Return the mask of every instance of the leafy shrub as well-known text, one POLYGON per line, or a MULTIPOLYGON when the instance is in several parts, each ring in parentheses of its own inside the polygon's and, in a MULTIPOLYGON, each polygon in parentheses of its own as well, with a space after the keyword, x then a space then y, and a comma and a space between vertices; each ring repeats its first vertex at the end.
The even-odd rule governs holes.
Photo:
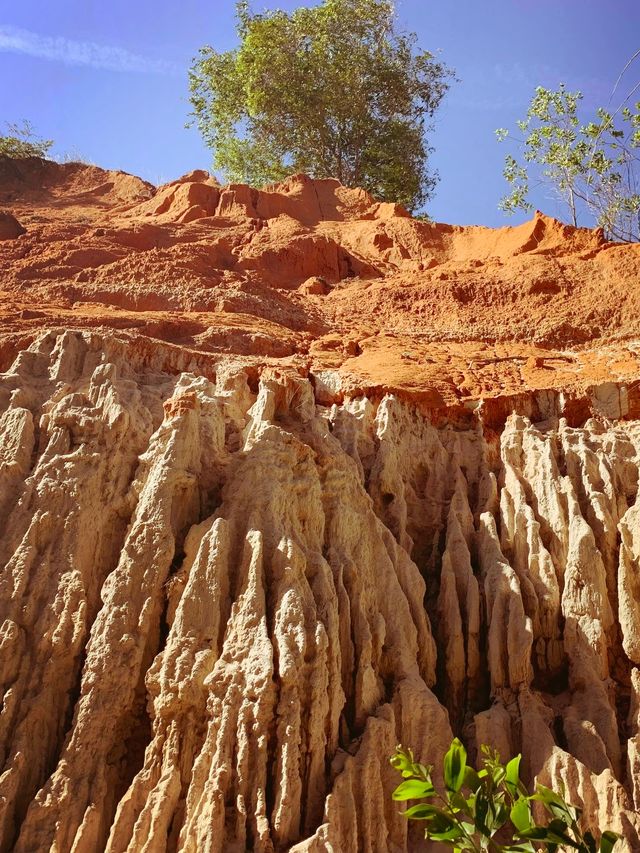
POLYGON ((567 804, 563 797, 543 785, 537 784, 533 795, 529 793, 519 778, 520 754, 503 765, 497 752, 486 746, 482 747, 482 768, 477 771, 468 764, 466 750, 456 737, 444 758, 444 793, 438 793, 432 780, 432 767, 416 762, 411 751, 398 746, 390 764, 402 774, 403 780, 391 795, 395 801, 426 800, 403 811, 405 818, 425 822, 425 838, 443 843, 457 851, 479 851, 524 853, 542 850, 572 849, 582 853, 610 853, 620 836, 610 831, 603 832, 598 846, 592 832, 582 833, 579 825, 581 812, 577 807, 567 804), (546 825, 538 824, 533 813, 533 803, 540 803, 550 818, 546 825))
POLYGON ((21 125, 17 124, 6 123, 8 134, 0 137, 0 156, 16 159, 20 159, 32 157, 45 158, 53 144, 53 140, 46 140, 39 137, 35 134, 31 123, 25 120, 21 125))
POLYGON ((640 101, 632 108, 623 105, 614 112, 599 108, 592 120, 583 125, 580 120, 579 109, 583 96, 581 92, 571 92, 562 83, 556 91, 537 86, 525 119, 517 122, 520 137, 503 128, 496 130, 498 141, 508 140, 518 143, 521 153, 520 161, 511 154, 506 155, 504 175, 512 190, 498 205, 507 213, 532 209, 528 198, 531 177, 550 186, 568 206, 573 224, 578 225, 578 211, 585 211, 593 217, 610 239, 625 241, 640 241, 640 101))

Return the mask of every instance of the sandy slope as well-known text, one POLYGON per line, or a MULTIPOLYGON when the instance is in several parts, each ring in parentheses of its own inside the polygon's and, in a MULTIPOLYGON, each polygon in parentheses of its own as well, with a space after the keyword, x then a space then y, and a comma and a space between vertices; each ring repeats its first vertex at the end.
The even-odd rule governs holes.
POLYGON ((9 359, 15 342, 46 326, 111 328, 211 354, 212 365, 231 353, 265 363, 291 366, 305 374, 331 368, 339 371, 334 390, 400 391, 425 400, 432 408, 553 387, 578 398, 603 381, 619 380, 633 388, 638 371, 640 246, 608 245, 598 232, 570 228, 541 215, 516 228, 493 229, 426 224, 412 219, 398 206, 377 203, 361 190, 347 190, 334 181, 311 181, 300 175, 262 192, 242 186, 220 188, 202 171, 156 189, 132 176, 74 164, 5 161, 0 164, 0 206, 8 207, 28 232, 17 239, 0 241, 2 342, 9 359))

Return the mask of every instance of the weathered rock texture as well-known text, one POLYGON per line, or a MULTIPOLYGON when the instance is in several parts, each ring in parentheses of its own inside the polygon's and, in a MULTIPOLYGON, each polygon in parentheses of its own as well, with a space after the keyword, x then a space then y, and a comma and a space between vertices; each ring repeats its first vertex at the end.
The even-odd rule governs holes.
MULTIPOLYGON (((358 277, 344 281, 339 251, 329 271, 317 259, 332 228, 367 235, 380 214, 405 234, 441 241, 443 253, 459 242, 450 285, 470 287, 459 256, 480 257, 491 233, 429 227, 330 182, 320 185, 300 179, 262 195, 247 188, 220 188, 199 172, 157 191, 128 176, 89 172, 98 183, 87 213, 116 223, 109 240, 150 233, 137 223, 149 213, 155 241, 168 233, 192 265, 199 250, 184 231, 213 218, 215 241, 201 234, 197 245, 208 252, 229 229, 229 288, 247 296, 242 316, 223 306, 202 315, 203 339, 214 329, 215 348, 194 340, 185 308, 150 321, 141 305, 121 311, 67 305, 76 284, 35 249, 39 227, 67 234, 82 211, 81 169, 62 171, 47 163, 36 181, 23 165, 4 177, 28 232, 10 241, 3 305, 9 320, 0 340, 0 630, 0 851, 73 853, 279 851, 400 851, 424 849, 389 797, 397 780, 387 761, 398 741, 437 765, 454 732, 471 750, 492 742, 505 758, 522 751, 526 778, 565 785, 568 798, 584 807, 586 825, 622 832, 625 850, 640 850, 640 440, 633 290, 627 272, 639 268, 637 248, 610 247, 590 232, 570 232, 539 216, 531 226, 546 248, 528 261, 529 244, 513 253, 525 274, 577 248, 573 330, 588 322, 579 299, 600 262, 620 271, 601 300, 620 299, 609 341, 566 339, 571 353, 533 356, 519 317, 499 319, 490 368, 478 358, 483 344, 463 340, 465 329, 491 326, 491 316, 472 304, 450 347, 436 341, 441 315, 420 326, 400 292, 408 286, 426 294, 433 281, 406 266, 400 236, 370 238, 396 270, 371 276, 362 252, 358 277), (237 265, 275 249, 258 234, 275 228, 289 255, 242 278, 237 265), (47 181, 66 218, 38 227, 35 213, 47 181), (347 336, 347 299, 359 306, 358 324, 371 324, 378 336, 347 336), (318 197, 294 209, 307 231, 297 237, 287 231, 298 194, 318 197), (237 205, 259 212, 261 227, 248 237, 237 205), (476 370, 471 388, 457 371, 464 359, 476 370), (331 220, 336 198, 352 212, 331 220), (477 378, 492 369, 491 390, 477 378), (394 310, 375 311, 385 298, 394 310), (246 242, 234 244, 243 223, 246 242), (24 316, 9 314, 18 301, 24 316)), ((155 254, 147 266, 138 259, 131 299, 161 299, 176 286, 155 254)), ((112 301, 125 292, 117 276, 86 261, 74 281, 92 281, 112 301)), ((512 229, 492 238, 495 257, 522 238, 512 229)), ((176 299, 188 299, 188 273, 176 299)), ((59 251, 54 239, 39 252, 59 251)))

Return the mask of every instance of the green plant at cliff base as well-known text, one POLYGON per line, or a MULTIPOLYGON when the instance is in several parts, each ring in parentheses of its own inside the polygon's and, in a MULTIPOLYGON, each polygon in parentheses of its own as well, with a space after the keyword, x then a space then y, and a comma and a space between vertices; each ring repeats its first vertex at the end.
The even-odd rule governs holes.
POLYGON ((580 830, 580 809, 566 803, 563 797, 543 785, 537 784, 533 795, 529 793, 519 778, 520 754, 503 765, 498 754, 486 745, 482 747, 482 768, 477 771, 468 764, 466 750, 456 737, 444 758, 444 793, 438 792, 432 780, 432 767, 416 762, 411 751, 398 746, 391 760, 392 766, 401 773, 404 780, 391 795, 395 801, 424 800, 428 801, 413 805, 402 813, 407 819, 425 822, 425 838, 441 842, 457 851, 487 851, 491 853, 537 851, 577 850, 581 853, 610 853, 620 836, 610 831, 603 832, 598 845, 592 833, 580 830), (544 825, 536 822, 533 805, 537 803, 550 819, 544 825))
POLYGON ((326 0, 309 7, 301 6, 288 13, 282 10, 252 13, 246 0, 237 3, 239 47, 222 53, 209 46, 203 47, 190 72, 190 96, 194 119, 206 143, 213 151, 214 168, 221 170, 226 179, 258 186, 281 180, 294 172, 303 172, 315 178, 337 178, 344 186, 363 187, 379 199, 401 203, 414 210, 428 199, 437 179, 428 166, 429 147, 426 140, 432 118, 448 88, 452 72, 431 53, 417 48, 415 34, 397 30, 393 0, 326 0))
POLYGON ((0 137, 0 155, 15 159, 19 159, 32 157, 45 158, 53 144, 53 140, 46 140, 39 137, 35 134, 31 123, 25 120, 20 124, 6 123, 8 134, 0 137))

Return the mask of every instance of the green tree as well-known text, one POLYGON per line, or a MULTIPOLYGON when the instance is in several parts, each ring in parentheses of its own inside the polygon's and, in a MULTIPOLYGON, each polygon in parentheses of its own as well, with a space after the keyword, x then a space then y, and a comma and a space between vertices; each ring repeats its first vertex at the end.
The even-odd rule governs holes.
POLYGON ((46 140, 39 137, 35 134, 31 123, 25 120, 20 124, 6 123, 8 133, 0 138, 0 155, 16 159, 33 157, 44 158, 53 144, 53 140, 46 140))
POLYGON ((537 86, 525 119, 517 123, 521 138, 502 128, 495 131, 499 141, 512 140, 520 146, 520 160, 508 153, 505 160, 504 176, 511 186, 511 192, 501 200, 500 207, 509 214, 519 209, 530 210, 529 194, 531 178, 551 186, 569 208, 572 223, 577 226, 580 212, 586 212, 603 228, 609 238, 624 241, 640 240, 640 101, 633 109, 623 106, 613 113, 599 107, 592 121, 582 123, 579 116, 582 93, 568 91, 563 83, 556 91, 537 86))
POLYGON ((416 48, 416 35, 398 32, 392 0, 325 0, 315 7, 301 7, 288 14, 280 9, 254 15, 246 0, 237 3, 239 47, 222 53, 209 46, 202 48, 190 71, 190 96, 194 119, 206 143, 214 152, 214 165, 228 180, 260 185, 278 180, 295 171, 318 177, 335 177, 348 186, 363 186, 378 198, 400 202, 414 210, 428 199, 438 178, 428 167, 430 148, 426 141, 431 119, 448 89, 453 73, 431 53, 416 48))
POLYGON ((392 766, 400 772, 404 780, 392 793, 393 800, 402 801, 427 800, 412 806, 402 813, 409 820, 424 821, 425 838, 441 842, 457 851, 489 851, 493 853, 532 853, 543 849, 554 853, 559 849, 569 849, 584 853, 611 853, 619 837, 611 831, 603 832, 598 845, 591 832, 582 833, 580 826, 580 810, 566 803, 564 798, 539 783, 531 795, 519 778, 520 754, 503 766, 497 753, 486 746, 482 747, 482 768, 476 772, 467 762, 466 749, 456 737, 445 756, 443 764, 444 792, 438 793, 432 780, 432 768, 415 761, 412 752, 399 746, 391 759, 392 766), (551 819, 544 826, 535 820, 533 806, 538 802, 551 819))

